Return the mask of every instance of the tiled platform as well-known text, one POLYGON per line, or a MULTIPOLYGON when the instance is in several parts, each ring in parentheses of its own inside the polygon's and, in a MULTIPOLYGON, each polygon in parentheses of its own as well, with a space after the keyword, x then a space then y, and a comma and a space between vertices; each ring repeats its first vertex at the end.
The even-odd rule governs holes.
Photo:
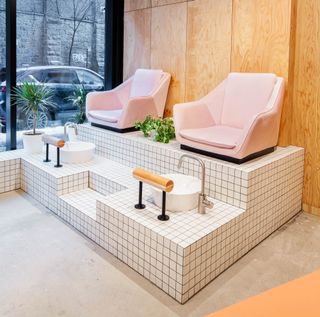
MULTIPOLYGON (((21 151, 14 151, 0 154, 0 175, 7 176, 0 179, 0 193, 21 188, 59 216, 141 274, 178 301, 184 303, 219 274, 298 212, 301 208, 302 181, 303 175, 303 150, 295 147, 279 148, 276 152, 259 159, 241 165, 237 165, 203 157, 206 165, 207 180, 206 189, 214 203, 214 208, 205 215, 198 214, 196 210, 180 213, 171 213, 169 222, 159 222, 156 217, 161 211, 152 203, 147 185, 145 191, 146 209, 141 211, 133 207, 136 202, 138 185, 131 175, 132 167, 141 166, 159 173, 178 172, 177 166, 178 160, 182 153, 177 144, 161 145, 142 138, 135 133, 122 135, 83 125, 79 130, 81 139, 96 142, 98 155, 93 161, 84 164, 74 165, 66 164, 60 169, 53 168, 53 163, 43 163, 41 155, 30 156, 21 151)), ((199 177, 199 168, 194 162, 187 160, 181 172, 199 177)))

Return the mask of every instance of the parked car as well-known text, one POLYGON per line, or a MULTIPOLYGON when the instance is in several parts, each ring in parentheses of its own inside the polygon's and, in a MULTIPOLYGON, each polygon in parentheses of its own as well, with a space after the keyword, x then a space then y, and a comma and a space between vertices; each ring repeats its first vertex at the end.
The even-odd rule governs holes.
MULTIPOLYGON (((86 92, 95 91, 100 91, 104 90, 104 81, 102 76, 95 72, 86 68, 67 66, 36 66, 38 67, 18 68, 17 71, 17 86, 23 82, 31 82, 51 88, 54 92, 53 102, 57 105, 55 109, 48 109, 46 113, 41 113, 38 119, 38 123, 39 127, 46 127, 49 121, 59 120, 62 124, 73 119, 78 110, 68 98, 72 95, 76 85, 83 85, 86 92)), ((6 82, 2 81, 0 84, 0 121, 4 127, 5 125, 5 116, 6 82)), ((29 118, 26 118, 18 108, 17 121, 18 129, 28 129, 32 123, 29 118)))

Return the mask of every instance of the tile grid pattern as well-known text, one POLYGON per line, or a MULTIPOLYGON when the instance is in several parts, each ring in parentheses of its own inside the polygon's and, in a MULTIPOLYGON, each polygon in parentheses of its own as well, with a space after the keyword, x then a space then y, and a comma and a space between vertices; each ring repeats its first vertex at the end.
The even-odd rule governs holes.
MULTIPOLYGON (((116 134, 112 132, 82 124, 79 128, 79 139, 85 141, 94 142, 96 145, 97 154, 127 166, 134 167, 139 166, 153 171, 157 173, 182 173, 197 177, 199 177, 200 169, 197 162, 186 158, 180 171, 177 166, 181 154, 190 153, 179 149, 178 143, 174 141, 166 145, 160 144, 149 140, 142 137, 139 132, 130 133, 123 135, 116 134)), ((239 165, 198 155, 195 155, 202 158, 206 166, 206 190, 209 196, 240 208, 246 208, 248 197, 248 180, 250 172, 262 166, 270 164, 274 161, 288 154, 294 147, 287 147, 289 148, 279 149, 275 152, 262 158, 239 165)))
MULTIPOLYGON (((43 165, 41 156, 30 157, 18 151, 8 152, 0 156, 0 174, 2 162, 15 161, 14 175, 18 180, 14 189, 19 188, 21 175, 21 188, 30 194, 42 204, 148 279, 178 301, 184 303, 219 274, 272 232, 278 228, 301 209, 301 201, 303 166, 303 150, 292 147, 280 149, 267 157, 239 166, 211 159, 204 159, 207 167, 207 188, 219 201, 215 201, 215 218, 208 215, 207 223, 201 221, 192 228, 185 229, 198 216, 195 212, 172 215, 169 225, 165 227, 154 219, 159 210, 148 202, 148 211, 138 213, 131 208, 136 199, 137 183, 131 177, 131 168, 127 167, 106 159, 98 158, 93 162, 80 165, 66 165, 60 170, 55 169, 50 165, 43 165), (223 215, 220 222, 218 218, 219 214, 223 215)), ((137 165, 162 173, 175 172, 178 159, 183 152, 174 145, 164 146, 145 140, 134 135, 123 136, 85 126, 80 128, 80 137, 85 132, 89 138, 96 139, 98 152, 104 156, 125 164, 130 167, 137 165)), ((182 172, 187 174, 199 176, 199 168, 194 162, 186 160, 182 172)))
POLYGON ((170 224, 158 225, 155 216, 160 210, 151 207, 146 211, 137 211, 132 208, 136 197, 132 192, 127 191, 124 200, 124 193, 119 193, 98 201, 97 213, 102 215, 100 221, 108 230, 109 238, 113 241, 117 248, 116 256, 180 302, 184 303, 213 279, 260 242, 301 210, 303 150, 286 156, 272 164, 257 169, 249 178, 249 195, 255 193, 254 199, 250 199, 247 211, 226 205, 226 213, 223 213, 223 203, 215 202, 214 213, 209 212, 204 224, 196 224, 195 219, 198 215, 193 212, 184 212, 180 219, 179 215, 172 216, 170 224), (220 220, 210 221, 210 216, 218 217, 219 213, 223 215, 220 220), (210 223, 217 225, 204 232, 210 223))
POLYGON ((0 161, 0 193, 2 193, 15 190, 20 188, 21 187, 20 180, 20 174, 21 170, 20 165, 20 159, 16 158, 15 159, 1 160, 0 161))

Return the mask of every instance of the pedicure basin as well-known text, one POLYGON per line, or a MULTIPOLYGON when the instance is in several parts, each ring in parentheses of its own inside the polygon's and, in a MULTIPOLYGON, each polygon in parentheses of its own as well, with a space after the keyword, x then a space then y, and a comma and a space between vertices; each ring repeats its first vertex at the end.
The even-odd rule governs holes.
MULTIPOLYGON (((174 188, 171 192, 167 193, 166 209, 172 212, 187 211, 196 208, 198 204, 199 194, 201 190, 201 181, 197 178, 190 176, 182 174, 164 174, 163 177, 173 180, 174 184, 174 188)), ((162 205, 162 191, 156 188, 152 187, 151 189, 154 202, 160 209, 162 205)))
POLYGON ((89 161, 93 159, 94 155, 95 148, 95 144, 92 143, 76 141, 77 142, 66 142, 65 146, 61 149, 61 161, 64 163, 72 163, 70 164, 84 163, 89 161))

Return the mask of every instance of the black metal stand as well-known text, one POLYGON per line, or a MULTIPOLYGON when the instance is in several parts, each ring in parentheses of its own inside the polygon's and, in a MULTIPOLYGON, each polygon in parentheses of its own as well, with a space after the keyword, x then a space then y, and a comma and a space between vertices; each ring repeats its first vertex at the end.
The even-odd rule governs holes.
POLYGON ((139 183, 139 200, 138 204, 135 205, 135 208, 138 209, 144 209, 146 207, 143 203, 142 205, 142 196, 143 184, 140 180, 139 183))
POLYGON ((47 142, 46 147, 46 159, 42 161, 45 162, 50 162, 51 160, 49 158, 49 145, 47 142))
POLYGON ((57 164, 53 166, 57 168, 63 167, 62 166, 60 163, 60 149, 61 148, 57 147, 57 164))
POLYGON ((166 210, 166 193, 164 190, 162 193, 162 214, 157 217, 159 221, 165 221, 169 220, 169 216, 165 214, 166 210))

